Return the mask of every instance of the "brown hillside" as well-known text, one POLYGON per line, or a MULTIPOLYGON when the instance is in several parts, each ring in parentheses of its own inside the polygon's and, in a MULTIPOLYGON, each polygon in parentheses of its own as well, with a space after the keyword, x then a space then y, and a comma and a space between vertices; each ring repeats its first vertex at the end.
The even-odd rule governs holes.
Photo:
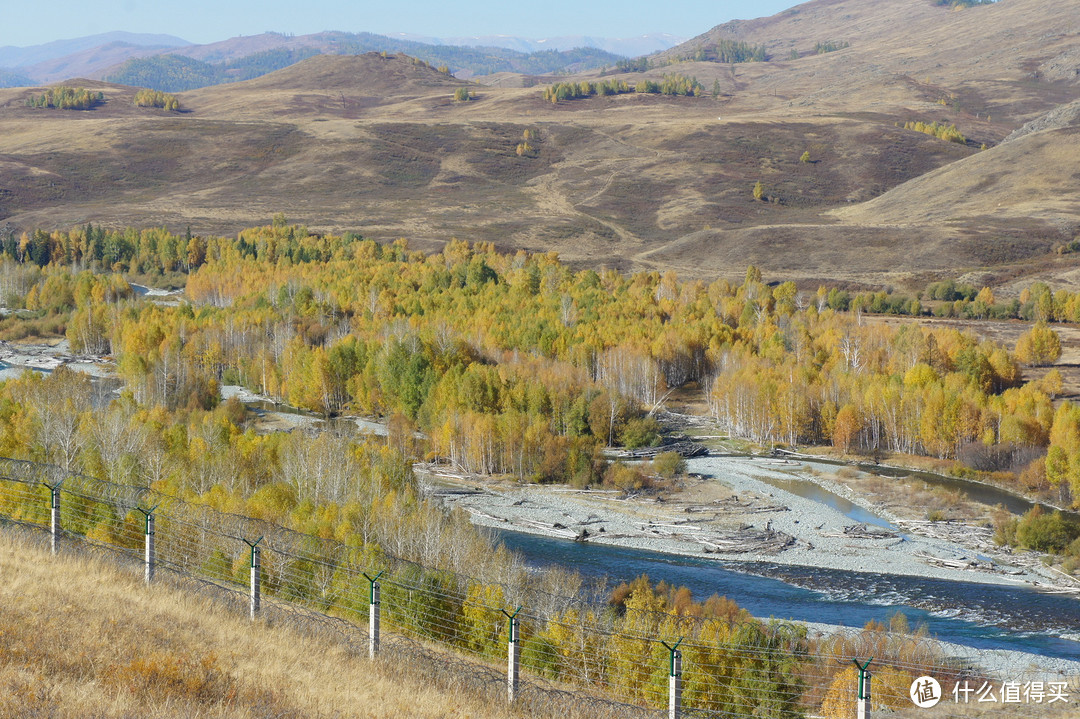
POLYGON ((381 242, 406 237, 416 245, 434 247, 453 237, 494 242, 504 249, 555 250, 573 262, 622 268, 674 269, 690 277, 740 276, 750 258, 763 268, 811 283, 830 276, 866 283, 923 283, 928 277, 996 267, 1022 273, 1045 272, 1053 246, 1071 240, 1080 221, 1073 135, 1062 112, 1032 129, 1059 128, 1059 133, 1000 142, 1023 125, 1077 98, 1078 82, 1068 73, 1076 54, 1080 1, 1003 0, 995 5, 952 11, 925 0, 816 0, 774 17, 720 26, 677 51, 691 56, 702 42, 725 35, 768 45, 774 59, 761 63, 682 62, 615 76, 632 84, 674 73, 697 77, 706 88, 699 98, 635 94, 544 102, 541 87, 471 85, 475 100, 454 103, 453 91, 464 83, 402 55, 318 56, 258 79, 181 94, 185 114, 119 112, 120 101, 91 113, 29 113, 17 91, 0 92, 0 228, 66 227, 85 223, 190 226, 197 232, 230 233, 280 212, 311 227, 358 231, 381 242), (902 127, 908 121, 955 123, 968 142, 949 142, 902 127), (807 55, 818 41, 849 42, 849 48, 820 55, 807 55), (752 188, 762 182, 763 201, 753 199, 752 188), (520 149, 528 129, 535 138, 520 149))
POLYGON ((884 224, 979 224, 990 227, 999 224, 1040 220, 1080 228, 1080 189, 1076 169, 1080 161, 1080 125, 1031 134, 946 166, 895 188, 867 203, 835 211, 835 216, 846 222, 884 224))
POLYGON ((407 56, 398 54, 383 55, 373 52, 360 55, 317 55, 275 72, 228 87, 214 86, 202 90, 199 94, 210 96, 227 89, 226 94, 272 90, 341 90, 362 91, 372 95, 387 95, 402 94, 422 88, 457 87, 466 83, 407 56))
MULTIPOLYGON (((842 93, 869 83, 888 84, 891 78, 907 78, 912 84, 910 91, 935 102, 942 97, 952 104, 958 103, 970 112, 1005 112, 1013 122, 1030 118, 1063 101, 1055 82, 1080 83, 1080 1, 1002 0, 994 4, 958 10, 926 0, 814 0, 768 18, 727 23, 660 55, 663 60, 693 56, 697 49, 727 38, 765 45, 774 63, 757 63, 754 72, 781 94, 804 83, 806 74, 833 74, 809 99, 842 102, 842 93), (850 43, 848 48, 823 55, 813 55, 818 42, 850 43), (789 60, 793 50, 801 56, 798 60, 789 60)), ((883 88, 882 97, 894 94, 883 88)))
POLYGON ((310 121, 315 113, 335 117, 355 117, 374 107, 404 102, 420 97, 433 96, 439 103, 450 104, 455 88, 470 84, 404 55, 367 53, 362 55, 318 55, 261 77, 237 83, 213 86, 184 93, 185 104, 202 114, 234 119, 242 118, 265 119, 268 115, 293 117, 303 121, 310 121))

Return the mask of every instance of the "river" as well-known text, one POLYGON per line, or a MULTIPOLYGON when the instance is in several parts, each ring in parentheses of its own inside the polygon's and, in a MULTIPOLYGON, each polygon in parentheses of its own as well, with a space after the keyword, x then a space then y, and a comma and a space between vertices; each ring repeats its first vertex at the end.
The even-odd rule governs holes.
POLYGON ((557 539, 502 530, 491 530, 508 548, 521 554, 531 567, 557 566, 614 584, 647 574, 651 579, 689 587, 700 600, 715 593, 733 600, 756 616, 859 627, 871 620, 886 622, 897 611, 903 612, 912 624, 925 623, 931 634, 942 640, 981 649, 1008 649, 1064 659, 1080 659, 1080 599, 1043 593, 1028 588, 759 563, 738 563, 557 539))
MULTIPOLYGON (((701 600, 715 593, 733 600, 756 616, 861 628, 870 620, 885 622, 899 610, 914 624, 925 623, 931 634, 944 641, 981 649, 1022 651, 1061 659, 1080 659, 1080 597, 1045 593, 1024 585, 992 584, 895 574, 883 574, 765 562, 741 562, 656 552, 606 544, 583 543, 494 529, 507 547, 521 554, 532 567, 556 565, 614 585, 646 573, 652 580, 687 586, 701 600)), ((757 478, 778 490, 827 506, 853 520, 896 530, 890 522, 809 480, 763 472, 757 478)), ((1031 506, 1025 499, 993 487, 920 473, 919 479, 930 479, 953 490, 978 491, 977 498, 1022 511, 1031 506)), ((688 461, 690 469, 715 474, 717 458, 688 461)), ((776 501, 787 503, 792 500, 779 494, 776 501)))

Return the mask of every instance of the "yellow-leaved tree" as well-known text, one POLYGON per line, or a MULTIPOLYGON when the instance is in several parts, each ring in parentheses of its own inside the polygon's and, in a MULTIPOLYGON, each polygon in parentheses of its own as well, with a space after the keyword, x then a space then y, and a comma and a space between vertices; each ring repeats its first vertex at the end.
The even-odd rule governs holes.
POLYGON ((1030 367, 1051 365, 1061 357, 1061 347, 1059 335, 1047 326, 1045 322, 1039 321, 1029 331, 1024 333, 1018 338, 1015 349, 1015 355, 1020 362, 1030 367))

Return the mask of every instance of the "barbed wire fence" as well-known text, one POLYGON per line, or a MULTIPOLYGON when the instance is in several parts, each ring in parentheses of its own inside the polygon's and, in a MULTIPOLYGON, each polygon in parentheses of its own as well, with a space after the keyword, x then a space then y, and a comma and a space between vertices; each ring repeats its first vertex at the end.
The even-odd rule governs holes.
POLYGON ((1016 652, 962 650, 922 635, 846 629, 813 636, 803 626, 781 622, 735 622, 630 605, 623 612, 585 598, 556 595, 529 585, 501 585, 290 529, 268 521, 230 513, 142 487, 115 484, 38 463, 0 458, 0 518, 47 540, 52 551, 92 552, 188 591, 213 597, 238 612, 249 612, 264 623, 292 626, 319 638, 343 642, 354 652, 404 664, 430 684, 467 688, 512 704, 527 716, 567 715, 567 709, 594 717, 796 717, 808 715, 844 719, 886 712, 899 717, 914 709, 916 679, 928 676, 938 681, 935 717, 971 717, 973 706, 992 716, 1066 716, 1080 698, 1080 671, 1048 667, 1016 652), (859 676, 869 660, 869 681, 859 676))

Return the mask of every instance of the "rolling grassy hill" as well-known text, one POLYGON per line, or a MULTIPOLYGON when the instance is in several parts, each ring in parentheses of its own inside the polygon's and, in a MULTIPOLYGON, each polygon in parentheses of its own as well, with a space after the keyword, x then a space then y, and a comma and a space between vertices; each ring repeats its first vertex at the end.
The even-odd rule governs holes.
MULTIPOLYGON (((1044 130, 1002 143, 1016 129, 1075 99, 1080 85, 1072 66, 1080 24, 1080 1, 1002 0, 994 5, 952 10, 927 0, 816 0, 770 18, 726 24, 653 59, 652 70, 604 76, 634 83, 676 73, 697 78, 707 91, 698 98, 635 93, 551 103, 535 88, 502 76, 498 87, 471 85, 475 100, 455 103, 453 92, 465 83, 403 55, 318 56, 260 78, 183 93, 181 114, 130 108, 132 90, 108 85, 106 105, 90 112, 40 111, 23 106, 28 90, 0 90, 0 227, 66 227, 91 221, 118 224, 190 226, 194 232, 230 232, 280 213, 310 226, 432 247, 455 237, 538 251, 555 250, 572 262, 618 268, 674 269, 686 277, 740 276, 748 261, 810 285, 826 277, 856 284, 923 284, 931 278, 974 270, 997 274, 1063 275, 1072 265, 1051 251, 1074 237, 1080 224, 1074 154, 1076 114, 1063 114, 1044 130), (730 64, 696 60, 698 47, 723 37, 767 45, 770 61, 730 64), (968 141, 950 142, 902 127, 909 121, 954 123, 968 141), (848 43, 836 52, 808 54, 820 42, 848 43), (528 152, 518 152, 527 130, 533 134, 528 152), (760 180, 764 198, 755 201, 751 190, 760 180)), ((596 71, 577 79, 601 79, 596 71)))

